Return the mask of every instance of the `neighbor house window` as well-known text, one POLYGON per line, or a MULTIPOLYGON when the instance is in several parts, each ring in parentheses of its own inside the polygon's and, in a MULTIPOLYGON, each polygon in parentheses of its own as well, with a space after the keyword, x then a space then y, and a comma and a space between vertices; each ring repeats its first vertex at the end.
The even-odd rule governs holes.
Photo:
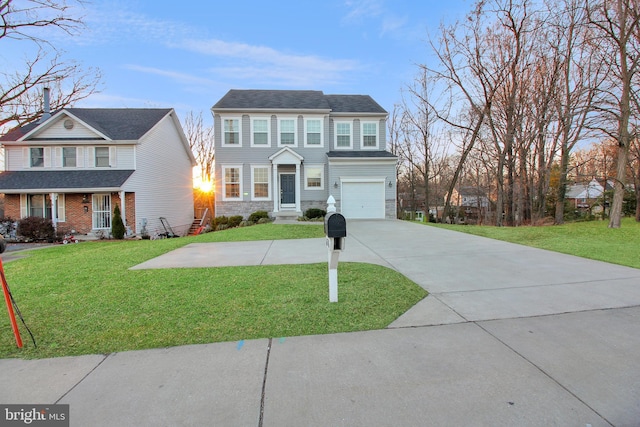
POLYGON ((279 135, 280 139, 279 141, 280 145, 295 145, 295 119, 283 119, 278 123, 280 124, 279 135))
MULTIPOLYGON (((31 216, 52 219, 53 213, 51 198, 50 194, 30 194, 21 196, 21 211, 23 216, 31 216)), ((64 194, 58 194, 57 199, 56 220, 59 222, 65 222, 65 203, 64 194)))
POLYGON ((224 131, 224 145, 240 145, 240 119, 224 119, 223 123, 224 131))
POLYGON ((30 148, 30 163, 31 167, 43 167, 44 165, 44 148, 40 147, 36 147, 38 148, 30 148))
POLYGON ((242 192, 242 187, 241 182, 242 178, 241 167, 239 166, 227 166, 223 168, 223 192, 224 190, 223 199, 240 199, 242 192))
POLYGON ((76 147, 63 147, 62 151, 63 153, 63 167, 76 167, 76 147))
POLYGON ((305 128, 305 145, 310 146, 320 146, 322 143, 322 119, 309 119, 305 121, 306 130, 305 128))
POLYGON ((377 123, 373 122, 363 122, 362 125, 362 148, 377 148, 378 144, 377 131, 377 127, 378 129, 377 123))
POLYGON ((351 148, 351 142, 352 138, 351 129, 351 122, 337 122, 335 126, 336 134, 336 148, 351 148))
POLYGON ((254 119, 252 122, 252 145, 260 145, 269 146, 269 119, 254 119))
POLYGON ((252 166, 252 189, 253 187, 252 198, 255 199, 269 199, 269 177, 270 175, 268 166, 252 166))
POLYGON ((305 168, 305 190, 319 190, 323 189, 324 185, 323 186, 324 167, 321 165, 306 165, 305 168))
POLYGON ((96 147, 95 150, 95 166, 98 167, 108 167, 110 166, 109 159, 109 147, 96 147))

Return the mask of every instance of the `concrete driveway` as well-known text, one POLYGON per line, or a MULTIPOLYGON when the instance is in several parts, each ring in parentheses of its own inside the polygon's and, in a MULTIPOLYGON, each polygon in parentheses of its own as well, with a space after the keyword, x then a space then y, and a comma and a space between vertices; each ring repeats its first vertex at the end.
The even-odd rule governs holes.
MULTIPOLYGON (((0 359, 0 403, 67 403, 71 409, 71 425, 110 426, 114 425, 161 426, 187 425, 262 426, 639 426, 640 419, 640 270, 612 265, 400 221, 348 221, 347 247, 340 259, 381 263, 397 270, 428 290, 431 294, 384 330, 316 336, 286 337, 67 358, 28 361, 0 359)), ((189 246, 134 268, 194 267, 241 258, 254 264, 324 262, 327 256, 323 238, 304 241, 251 242, 239 245, 189 246)))

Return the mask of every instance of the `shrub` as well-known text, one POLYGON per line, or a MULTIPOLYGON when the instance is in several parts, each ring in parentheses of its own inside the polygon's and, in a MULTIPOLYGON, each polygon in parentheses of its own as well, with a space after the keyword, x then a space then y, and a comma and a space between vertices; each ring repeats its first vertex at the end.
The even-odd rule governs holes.
POLYGON ((239 215, 235 215, 237 216, 233 216, 229 217, 228 222, 229 229, 230 228, 238 227, 243 220, 243 216, 239 215))
POLYGON ((116 239, 123 239, 126 231, 121 215, 121 213, 118 205, 116 203, 114 210, 114 214, 113 214, 111 231, 112 235, 116 239))
POLYGON ((318 208, 310 208, 305 211, 305 212, 304 216, 309 219, 322 218, 326 215, 326 211, 322 209, 318 208))
POLYGON ((248 220, 254 223, 258 223, 260 219, 269 219, 269 214, 265 211, 258 211, 251 213, 248 218, 248 220))
POLYGON ((212 227, 214 230, 218 230, 220 225, 227 225, 228 221, 228 217, 224 216, 219 216, 212 219, 212 227))
POLYGON ((52 221, 49 219, 31 216, 24 218, 18 222, 17 231, 16 229, 17 234, 28 240, 47 240, 51 241, 55 240, 56 236, 52 221))
POLYGON ((10 217, 6 217, 1 219, 0 220, 0 234, 6 238, 14 238, 16 234, 16 230, 18 222, 10 217))

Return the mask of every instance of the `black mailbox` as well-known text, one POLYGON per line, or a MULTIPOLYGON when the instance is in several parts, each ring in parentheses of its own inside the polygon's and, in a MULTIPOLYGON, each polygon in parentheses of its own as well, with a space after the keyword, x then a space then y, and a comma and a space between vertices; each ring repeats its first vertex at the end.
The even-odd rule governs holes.
POLYGON ((330 213, 325 216, 324 226, 324 230, 327 237, 332 238, 342 238, 347 236, 346 229, 346 221, 345 217, 341 214, 337 213, 330 213))

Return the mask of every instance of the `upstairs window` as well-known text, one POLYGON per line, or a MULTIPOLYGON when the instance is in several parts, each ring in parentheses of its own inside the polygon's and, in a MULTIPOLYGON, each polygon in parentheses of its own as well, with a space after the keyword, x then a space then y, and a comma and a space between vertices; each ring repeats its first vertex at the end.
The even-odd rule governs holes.
POLYGON ((110 166, 109 157, 109 147, 96 147, 95 150, 95 166, 98 167, 108 167, 110 166))
POLYGON ((63 147, 62 151, 63 155, 63 167, 76 167, 76 147, 63 147))
POLYGON ((351 133, 351 122, 337 122, 335 127, 336 131, 336 148, 351 148, 351 142, 352 138, 351 133))
POLYGON ((309 119, 305 121, 306 126, 305 139, 305 144, 309 146, 322 146, 322 132, 321 134, 322 126, 322 121, 319 119, 309 119))
POLYGON ((44 148, 40 147, 35 148, 34 146, 34 148, 30 148, 30 166, 33 167, 44 167, 44 148))
POLYGON ((280 122, 280 142, 279 140, 280 145, 295 145, 295 119, 281 119, 280 122))
POLYGON ((240 119, 224 119, 224 145, 240 145, 240 119))
POLYGON ((268 119, 254 119, 252 122, 252 144, 256 145, 269 146, 269 123, 268 119))
POLYGON ((378 129, 377 123, 373 122, 364 122, 362 125, 362 148, 377 148, 378 146, 377 127, 378 129))

